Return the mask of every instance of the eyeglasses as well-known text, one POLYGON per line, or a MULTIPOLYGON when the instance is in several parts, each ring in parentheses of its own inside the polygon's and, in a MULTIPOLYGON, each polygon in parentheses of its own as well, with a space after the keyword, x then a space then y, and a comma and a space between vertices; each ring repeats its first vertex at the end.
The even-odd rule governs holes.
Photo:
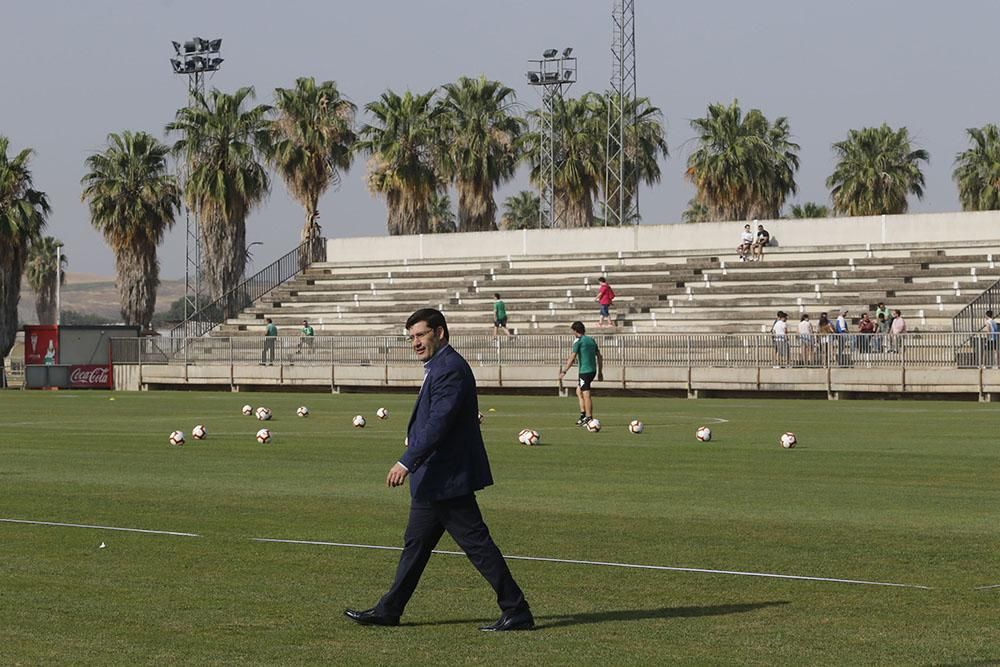
POLYGON ((411 334, 406 336, 405 338, 407 341, 412 343, 415 339, 420 338, 425 338, 429 335, 434 333, 434 329, 429 329, 422 332, 414 332, 411 334))

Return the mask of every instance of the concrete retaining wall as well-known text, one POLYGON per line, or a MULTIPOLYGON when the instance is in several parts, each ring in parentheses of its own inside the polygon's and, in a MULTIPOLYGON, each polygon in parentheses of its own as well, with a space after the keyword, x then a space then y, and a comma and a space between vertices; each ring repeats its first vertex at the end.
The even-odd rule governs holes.
MULTIPOLYGON (((627 227, 602 227, 571 230, 530 230, 330 239, 327 243, 327 259, 332 262, 382 260, 446 259, 607 252, 710 250, 730 252, 737 246, 744 222, 711 222, 691 224, 645 224, 627 227)), ((933 242, 971 242, 1000 240, 1000 212, 987 211, 797 220, 760 220, 781 247, 821 247, 851 244, 907 244, 933 242)))
MULTIPOLYGON (((594 385, 599 390, 650 390, 686 392, 689 396, 739 394, 757 392, 785 394, 803 392, 835 398, 843 394, 906 395, 964 394, 990 401, 993 393, 1000 396, 1000 369, 772 368, 768 367, 712 368, 693 367, 635 368, 607 367, 604 381, 594 385)), ((115 388, 120 390, 205 388, 212 387, 224 390, 300 389, 338 391, 342 389, 418 389, 423 378, 420 367, 375 365, 301 366, 197 366, 163 365, 115 366, 115 388)), ((559 386, 555 368, 513 365, 500 368, 494 366, 474 367, 479 387, 484 390, 550 389, 554 392, 564 390, 572 393, 576 382, 572 375, 559 386)))

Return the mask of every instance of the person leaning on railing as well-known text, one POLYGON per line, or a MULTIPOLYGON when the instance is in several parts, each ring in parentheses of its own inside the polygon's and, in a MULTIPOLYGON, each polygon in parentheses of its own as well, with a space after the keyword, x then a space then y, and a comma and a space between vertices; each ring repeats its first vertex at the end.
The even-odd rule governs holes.
POLYGON ((898 308, 892 311, 893 318, 890 327, 890 352, 899 352, 901 348, 903 340, 902 336, 907 333, 907 325, 898 308))

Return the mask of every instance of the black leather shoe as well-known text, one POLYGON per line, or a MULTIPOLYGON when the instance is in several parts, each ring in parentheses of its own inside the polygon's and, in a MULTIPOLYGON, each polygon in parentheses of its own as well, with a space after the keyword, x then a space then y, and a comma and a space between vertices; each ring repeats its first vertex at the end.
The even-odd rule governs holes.
POLYGON ((347 608, 344 612, 344 615, 355 622, 361 625, 395 626, 399 626, 399 616, 386 616, 378 613, 375 608, 359 611, 347 608))
POLYGON ((530 630, 534 628, 534 620, 530 610, 526 609, 518 612, 504 612, 496 622, 490 625, 485 626, 478 628, 482 631, 491 632, 530 630))

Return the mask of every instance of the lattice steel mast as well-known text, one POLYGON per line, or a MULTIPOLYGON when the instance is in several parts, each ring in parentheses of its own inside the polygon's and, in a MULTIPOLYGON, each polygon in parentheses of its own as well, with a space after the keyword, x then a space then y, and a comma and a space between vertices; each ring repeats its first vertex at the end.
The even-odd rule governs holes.
POLYGON ((636 69, 634 0, 615 0, 612 9, 612 21, 610 98, 608 102, 608 129, 606 142, 605 225, 619 225, 639 222, 638 199, 638 183, 636 161, 628 159, 628 139, 636 124, 636 69))
POLYGON ((554 187, 555 174, 561 161, 558 143, 558 129, 555 115, 556 109, 560 107, 564 92, 577 80, 577 59, 571 56, 573 48, 569 47, 563 50, 560 56, 558 49, 546 49, 541 60, 530 60, 527 75, 529 85, 541 87, 542 105, 538 130, 541 139, 539 173, 541 174, 540 195, 541 200, 539 226, 556 227, 564 214, 565 207, 556 205, 556 195, 554 187))
MULTIPOLYGON (((182 43, 172 41, 176 57, 170 59, 174 73, 186 75, 188 79, 188 106, 193 106, 197 96, 203 96, 205 91, 205 74, 219 70, 223 60, 220 54, 222 39, 205 39, 196 37, 182 43)), ((194 317, 203 305, 201 283, 201 251, 200 222, 196 211, 192 212, 185 204, 185 243, 185 279, 184 318, 185 322, 194 317)), ((187 170, 186 161, 178 165, 180 179, 186 188, 187 170)))

